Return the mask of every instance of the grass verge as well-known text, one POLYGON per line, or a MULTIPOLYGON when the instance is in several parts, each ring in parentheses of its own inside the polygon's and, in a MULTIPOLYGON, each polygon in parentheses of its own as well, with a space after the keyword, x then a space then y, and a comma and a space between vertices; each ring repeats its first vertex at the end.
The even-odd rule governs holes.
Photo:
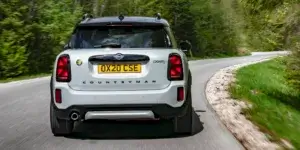
POLYGON ((1 79, 0 78, 0 83, 6 83, 14 81, 22 80, 31 79, 42 77, 50 76, 52 74, 48 73, 49 74, 45 73, 41 73, 43 74, 30 75, 26 75, 13 78, 1 79))
POLYGON ((279 58, 245 67, 237 71, 236 78, 237 78, 236 83, 231 86, 230 90, 232 97, 241 100, 245 100, 252 104, 252 109, 243 110, 246 117, 259 127, 264 132, 268 135, 271 141, 279 142, 282 139, 291 142, 296 149, 300 149, 300 92, 288 85, 285 79, 286 72, 285 71, 286 63, 284 58, 279 58))

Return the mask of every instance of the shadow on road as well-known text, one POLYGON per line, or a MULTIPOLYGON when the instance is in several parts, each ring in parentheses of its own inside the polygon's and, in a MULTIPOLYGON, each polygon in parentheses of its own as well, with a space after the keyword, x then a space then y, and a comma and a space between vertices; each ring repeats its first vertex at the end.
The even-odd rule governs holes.
MULTIPOLYGON (((170 121, 89 121, 80 124, 76 127, 72 136, 66 137, 66 138, 86 140, 97 139, 117 139, 115 140, 122 139, 120 140, 129 139, 127 140, 134 139, 147 139, 170 138, 175 138, 186 137, 183 135, 176 135, 171 131, 173 131, 173 127, 170 121)), ((200 132, 204 129, 203 124, 200 120, 198 115, 194 112, 195 121, 194 124, 195 128, 194 129, 194 135, 200 132)))

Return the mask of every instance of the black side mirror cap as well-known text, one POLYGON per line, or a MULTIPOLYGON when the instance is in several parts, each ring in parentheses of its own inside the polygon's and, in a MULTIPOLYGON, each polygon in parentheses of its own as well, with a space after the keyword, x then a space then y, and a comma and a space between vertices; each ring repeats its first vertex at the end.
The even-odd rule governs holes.
POLYGON ((192 48, 192 46, 190 42, 186 40, 187 41, 181 41, 179 45, 181 50, 184 52, 189 52, 192 48))

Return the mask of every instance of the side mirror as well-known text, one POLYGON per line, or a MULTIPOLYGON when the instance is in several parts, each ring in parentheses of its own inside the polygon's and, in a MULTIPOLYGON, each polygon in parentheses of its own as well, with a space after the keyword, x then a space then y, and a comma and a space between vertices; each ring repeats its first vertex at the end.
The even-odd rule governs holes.
POLYGON ((190 51, 192 48, 192 46, 190 42, 188 41, 181 41, 179 45, 180 45, 180 49, 184 52, 186 53, 190 51))

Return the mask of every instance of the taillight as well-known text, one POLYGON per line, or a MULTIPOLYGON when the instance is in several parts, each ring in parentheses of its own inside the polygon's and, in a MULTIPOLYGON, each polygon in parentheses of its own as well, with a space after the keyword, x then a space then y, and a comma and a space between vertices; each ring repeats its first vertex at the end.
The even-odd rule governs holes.
POLYGON ((174 54, 170 54, 169 57, 168 75, 168 78, 170 81, 175 80, 183 80, 183 67, 181 58, 179 54, 178 54, 172 53, 174 54))
POLYGON ((184 88, 182 87, 178 87, 177 90, 177 101, 183 101, 184 99, 184 88))
POLYGON ((55 89, 55 102, 58 103, 62 103, 61 89, 55 89))
POLYGON ((70 62, 69 55, 63 55, 59 57, 57 62, 56 73, 56 81, 59 82, 67 82, 71 81, 71 73, 70 62))

